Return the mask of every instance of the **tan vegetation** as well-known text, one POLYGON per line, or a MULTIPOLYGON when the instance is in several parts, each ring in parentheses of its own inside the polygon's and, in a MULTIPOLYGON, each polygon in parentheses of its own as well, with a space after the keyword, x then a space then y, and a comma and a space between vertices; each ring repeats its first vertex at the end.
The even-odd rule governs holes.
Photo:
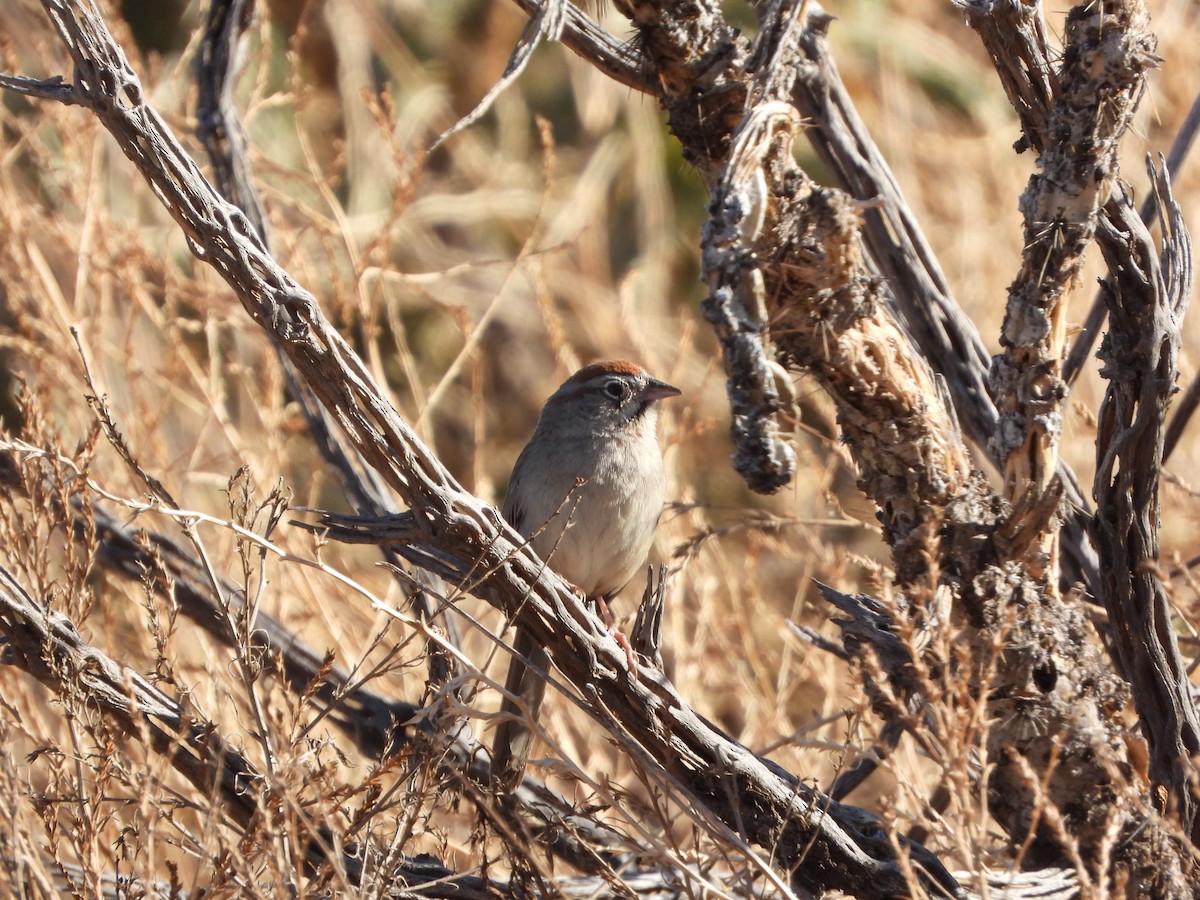
MULTIPOLYGON (((724 189, 724 148, 702 160, 667 86, 655 97, 617 82, 558 43, 545 42, 477 122, 433 145, 495 85, 529 21, 519 3, 328 0, 263 4, 240 45, 245 56, 233 97, 276 271, 225 235, 239 227, 146 182, 148 169, 170 170, 171 153, 86 108, 6 91, 0 97, 0 451, 0 587, 52 617, 46 634, 3 614, 8 665, 0 668, 1 893, 93 896, 125 878, 127 895, 388 895, 428 877, 427 895, 743 895, 854 887, 848 879, 821 881, 814 853, 797 859, 724 810, 656 754, 636 715, 676 695, 703 720, 797 779, 796 796, 819 798, 898 721, 910 730, 845 802, 880 817, 864 825, 914 894, 947 889, 911 863, 920 844, 977 894, 1031 869, 1087 896, 1192 896, 1199 857, 1183 791, 1159 775, 1107 642, 1109 613, 1058 582, 1056 458, 1072 467, 1090 499, 1105 382, 1092 358, 1061 405, 1061 438, 1032 464, 1037 497, 1022 499, 1029 472, 994 467, 879 294, 869 316, 837 292, 871 282, 857 232, 870 203, 845 202, 835 238, 787 211, 781 182, 816 196, 838 180, 808 146, 798 117, 756 144, 766 207, 755 258, 785 399, 774 423, 796 456, 796 476, 771 497, 751 493, 733 467, 721 343, 700 307, 725 276, 699 248, 710 195, 724 189), (368 513, 344 488, 303 414, 314 395, 336 413, 378 484, 420 515, 400 528, 412 547, 476 561, 499 545, 495 522, 454 488, 496 503, 543 399, 582 362, 630 357, 686 392, 661 420, 670 484, 655 557, 669 568, 661 642, 668 685, 598 678, 586 689, 566 662, 543 710, 544 761, 529 773, 573 804, 587 856, 570 857, 473 779, 464 749, 488 745, 520 594, 470 573, 478 597, 438 584, 458 613, 424 618, 411 565, 295 527, 290 506, 368 513), (1048 712, 1004 680, 1015 656, 1049 636, 1082 645, 1063 654, 1095 677, 1048 712), (895 670, 881 645, 858 657, 815 582, 879 598, 907 657, 895 670), (1056 766, 1081 720, 1093 721, 1110 803, 1082 826, 1059 794, 1076 788, 1056 766), (963 522, 1003 534, 1010 596, 983 562, 967 589, 948 571, 973 545, 963 522), (860 420, 849 380, 874 362, 880 414, 860 420), (384 413, 354 418, 375 386, 428 449, 428 459, 384 413), (808 240, 849 250, 804 272, 784 253, 808 240), (993 488, 1038 527, 1034 536, 1008 533, 993 488), (1008 759, 1014 719, 1046 744, 1008 759), (128 670, 49 651, 68 644, 100 650, 128 670), (403 711, 394 753, 383 752, 381 717, 403 711), (289 636, 317 650, 310 667, 283 658, 289 636), (818 285, 823 319, 797 299, 818 285), (1162 838, 1134 859, 1122 855, 1147 834, 1162 838), (1019 606, 1015 584, 1053 600, 1019 606), (303 303, 313 296, 345 348, 303 303), (198 604, 216 600, 216 620, 196 622, 198 604), (988 793, 1006 778, 1011 808, 988 793), (907 478, 921 489, 887 498, 907 478)), ((956 300, 993 353, 1025 251, 1018 200, 1035 165, 982 43, 949 3, 831 5, 830 40, 841 76, 940 261, 956 300)), ((196 71, 205 10, 187 3, 165 39, 105 5, 102 13, 164 125, 207 176, 215 165, 198 138, 196 71)), ((1149 7, 1159 58, 1121 143, 1121 170, 1139 198, 1149 191, 1143 156, 1168 150, 1196 93, 1195 9, 1159 1, 1149 7)), ((1188 677, 1199 652, 1194 430, 1185 432, 1161 473, 1161 549, 1137 571, 1165 590, 1188 677)), ((0 70, 35 79, 72 75, 71 57, 39 3, 16 0, 0 5, 0 70)), ((1069 348, 1107 266, 1089 232, 1078 237, 1082 269, 1068 271, 1055 359, 1069 348)), ((657 59, 660 4, 622 2, 591 13, 632 51, 657 59)), ((1188 164, 1172 180, 1183 222, 1200 222, 1200 175, 1188 164)), ((1196 377, 1197 330, 1183 321, 1179 386, 1196 377)), ((556 595, 549 578, 528 590, 535 613, 551 624, 556 595)), ((641 586, 632 585, 615 606, 631 626, 641 586)), ((754 12, 733 3, 724 15, 754 34, 754 12)), ((839 826, 859 820, 830 803, 839 826)))

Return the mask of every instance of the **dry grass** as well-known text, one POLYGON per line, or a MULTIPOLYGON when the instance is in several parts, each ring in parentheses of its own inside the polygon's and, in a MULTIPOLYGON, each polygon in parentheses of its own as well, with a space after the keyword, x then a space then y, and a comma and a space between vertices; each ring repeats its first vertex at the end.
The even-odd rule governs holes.
MULTIPOLYGON (((611 84, 560 47, 545 48, 484 120, 426 157, 430 140, 472 107, 500 72, 524 20, 506 3, 347 2, 308 15, 294 35, 276 10, 257 28, 239 94, 279 261, 315 294, 418 430, 470 491, 497 501, 543 398, 582 361, 630 356, 686 391, 662 422, 674 505, 664 514, 656 554, 674 569, 664 640, 669 674, 696 708, 738 739, 821 785, 871 743, 875 728, 851 672, 788 636, 787 619, 832 633, 811 581, 880 591, 887 555, 840 447, 825 399, 801 382, 804 416, 794 435, 803 477, 773 499, 749 495, 730 467, 723 376, 711 333, 698 315, 696 240, 705 197, 648 99, 611 84), (367 99, 369 84, 386 84, 386 103, 367 99)), ((262 336, 218 277, 191 257, 179 232, 94 120, 79 110, 7 97, 0 98, 0 338, 8 433, 74 460, 111 497, 144 501, 147 489, 96 430, 84 374, 85 360, 133 454, 187 508, 229 520, 230 477, 246 466, 260 500, 280 478, 295 505, 343 508, 262 336)), ((42 489, 0 501, 0 558, 40 600, 69 615, 92 643, 183 695, 254 759, 273 757, 279 815, 242 833, 226 827, 218 807, 101 716, 10 668, 0 669, 0 813, 6 839, 0 884, 36 897, 70 870, 82 895, 95 894, 100 873, 119 873, 221 896, 294 879, 302 892, 318 885, 303 867, 297 819, 323 820, 381 846, 434 854, 462 872, 503 851, 467 804, 401 764, 377 773, 328 722, 306 730, 314 711, 271 678, 244 674, 237 652, 207 637, 144 586, 99 574, 84 543, 65 539, 62 515, 42 489)), ((840 67, 922 221, 956 292, 991 347, 1021 248, 1016 200, 1033 162, 1010 151, 1018 129, 977 43, 948 3, 848 4, 833 8, 840 67)), ((370 687, 387 696, 420 700, 428 674, 413 636, 317 570, 260 558, 224 527, 199 525, 195 535, 215 567, 313 646, 332 649, 342 667, 368 667, 408 640, 370 687)), ((717 866, 714 883, 746 863, 653 791, 582 713, 551 699, 544 726, 569 766, 550 774, 581 799, 614 792, 613 820, 644 828, 675 856, 717 866)), ((902 831, 929 829, 928 846, 961 870, 1005 863, 974 786, 906 745, 850 800, 883 813, 902 831), (949 788, 953 802, 939 817, 925 803, 938 784, 949 788)), ((1163 63, 1126 152, 1127 176, 1143 184, 1141 155, 1165 150, 1198 85, 1194 5, 1153 3, 1163 63)), ((190 117, 193 3, 169 54, 133 58, 157 106, 199 160, 190 117)), ((19 0, 0 11, 0 69, 33 75, 63 72, 65 59, 35 3, 19 0)), ((1164 561, 1194 557, 1200 443, 1185 435, 1164 488, 1164 561)), ((1062 453, 1089 484, 1100 382, 1091 368, 1077 386, 1062 453)), ((319 554, 389 603, 405 602, 372 552, 327 546, 319 554)), ((1183 573, 1173 580, 1184 638, 1200 627, 1197 579, 1183 573)), ((464 651, 498 680, 505 661, 485 635, 468 633, 464 651)), ((1175 181, 1187 221, 1200 222, 1200 175, 1193 166, 1175 181)), ((311 536, 282 525, 271 537, 299 556, 318 554, 311 536)), ((178 533, 178 520, 124 510, 139 526, 178 533)), ((1196 375, 1200 331, 1185 333, 1183 377, 1196 375)), ((466 599, 470 612, 495 633, 504 626, 489 606, 466 599)), ((947 758, 965 760, 976 735, 961 726, 947 758)), ((496 692, 477 695, 484 738, 496 692)), ((65 490, 70 474, 61 468, 43 490, 65 490)), ((1072 302, 1080 320, 1092 293, 1086 285, 1072 302)), ((630 588, 618 611, 631 611, 638 592, 630 588)))

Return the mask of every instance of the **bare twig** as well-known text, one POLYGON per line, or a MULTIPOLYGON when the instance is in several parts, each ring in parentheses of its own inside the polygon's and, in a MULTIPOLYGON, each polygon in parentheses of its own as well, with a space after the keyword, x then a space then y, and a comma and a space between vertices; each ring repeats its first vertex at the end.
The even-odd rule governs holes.
MULTIPOLYGON (((621 42, 601 28, 578 6, 565 2, 563 11, 564 21, 560 38, 563 44, 616 82, 644 93, 653 93, 652 73, 635 42, 621 42)), ((538 13, 541 0, 513 0, 525 13, 532 16, 538 13)))
POLYGON ((1175 405, 1175 411, 1165 435, 1163 457, 1164 462, 1170 458, 1180 439, 1200 403, 1200 375, 1196 375, 1175 405))
MULTIPOLYGON (((217 788, 225 810, 245 827, 257 813, 265 778, 240 754, 225 744, 214 725, 191 713, 128 667, 121 666, 100 650, 84 642, 71 620, 35 602, 7 570, 0 566, 0 612, 7 640, 3 661, 27 671, 53 690, 111 714, 134 738, 147 733, 154 749, 168 757, 175 769, 205 794, 217 788)), ((309 845, 316 859, 321 859, 323 842, 315 839, 309 845)), ((341 862, 348 872, 360 871, 358 862, 348 857, 341 862)), ((321 826, 311 822, 314 837, 321 826)))
POLYGON ((461 118, 434 141, 430 149, 435 149, 456 134, 470 127, 488 112, 498 97, 521 75, 542 40, 557 41, 561 39, 567 19, 568 11, 575 8, 566 0, 540 0, 507 64, 503 73, 495 81, 474 109, 461 118))
POLYGON ((233 97, 243 36, 253 23, 255 0, 213 0, 208 7, 196 65, 198 86, 197 111, 197 133, 212 163, 217 189, 224 197, 243 211, 265 244, 268 238, 265 216, 258 193, 254 187, 246 152, 247 138, 237 115, 233 97))

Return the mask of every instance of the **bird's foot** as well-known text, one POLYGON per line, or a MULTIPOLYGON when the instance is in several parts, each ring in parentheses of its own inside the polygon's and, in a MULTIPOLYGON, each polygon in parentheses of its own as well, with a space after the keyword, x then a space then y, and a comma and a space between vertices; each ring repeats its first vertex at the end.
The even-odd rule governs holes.
POLYGON ((630 673, 636 673, 638 669, 637 663, 632 646, 627 636, 620 630, 612 613, 603 597, 596 597, 597 610, 603 622, 618 645, 624 649, 627 659, 630 673))

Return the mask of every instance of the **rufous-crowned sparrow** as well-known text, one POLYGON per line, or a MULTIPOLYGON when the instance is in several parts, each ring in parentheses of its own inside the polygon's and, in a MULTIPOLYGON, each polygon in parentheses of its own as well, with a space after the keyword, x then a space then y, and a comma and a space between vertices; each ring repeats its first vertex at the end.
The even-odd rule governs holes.
MULTIPOLYGON (((657 401, 682 393, 677 388, 651 377, 642 367, 622 360, 588 365, 574 374, 546 401, 533 434, 514 466, 502 512, 510 524, 528 539, 536 554, 597 605, 598 610, 625 650, 632 666, 633 656, 627 640, 615 627, 606 602, 630 581, 646 561, 665 496, 664 466, 656 435, 657 401)), ((500 787, 512 790, 519 779, 532 738, 523 716, 535 718, 544 693, 548 656, 529 634, 518 627, 506 682, 506 694, 493 746, 491 776, 500 787)))

